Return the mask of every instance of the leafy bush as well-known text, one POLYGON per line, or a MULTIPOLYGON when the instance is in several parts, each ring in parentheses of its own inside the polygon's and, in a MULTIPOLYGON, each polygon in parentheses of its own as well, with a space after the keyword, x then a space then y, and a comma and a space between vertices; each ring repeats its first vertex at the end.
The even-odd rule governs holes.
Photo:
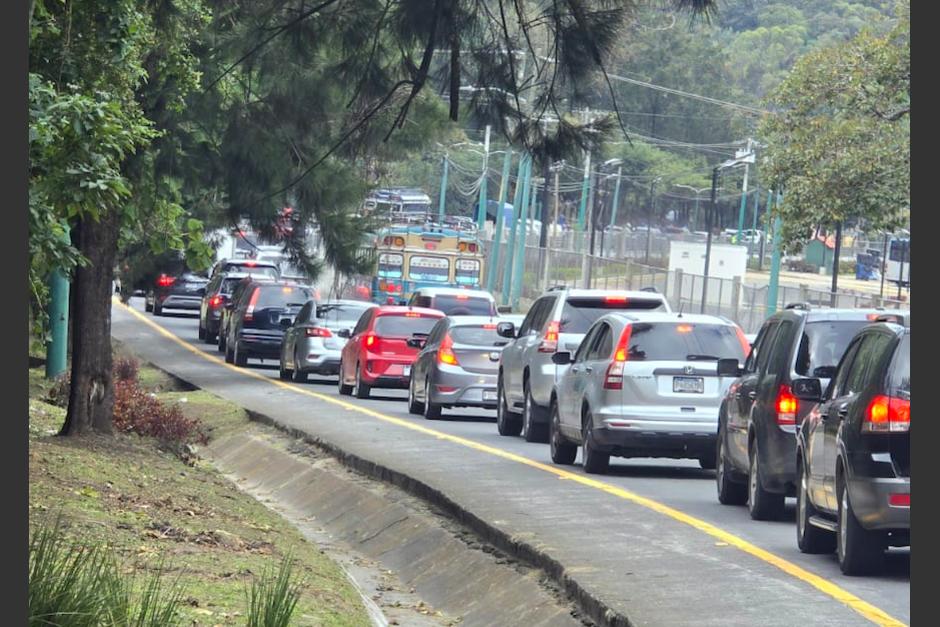
POLYGON ((60 520, 51 523, 41 523, 31 535, 29 546, 28 620, 29 626, 67 625, 71 627, 114 626, 154 627, 176 623, 183 590, 176 584, 165 590, 163 583, 163 566, 159 565, 152 576, 139 589, 133 576, 129 577, 123 573, 105 545, 80 541, 70 542, 65 539, 60 520))
POLYGON ((247 594, 248 598, 248 610, 247 623, 248 627, 288 627, 291 623, 291 618, 300 597, 302 584, 291 581, 294 563, 292 556, 288 554, 284 559, 276 575, 265 569, 260 578, 253 580, 247 594))
POLYGON ((116 381, 137 381, 139 372, 139 363, 134 359, 130 357, 118 357, 113 363, 112 370, 113 376, 116 381))
POLYGON ((122 432, 154 437, 166 443, 175 445, 204 444, 208 443, 208 438, 202 427, 200 421, 186 417, 178 406, 165 404, 141 388, 136 380, 116 380, 115 385, 114 414, 113 424, 115 429, 122 432))
POLYGON ((67 370, 65 373, 57 377, 50 389, 47 391, 46 399, 50 404, 63 408, 67 407, 70 393, 70 374, 67 370))

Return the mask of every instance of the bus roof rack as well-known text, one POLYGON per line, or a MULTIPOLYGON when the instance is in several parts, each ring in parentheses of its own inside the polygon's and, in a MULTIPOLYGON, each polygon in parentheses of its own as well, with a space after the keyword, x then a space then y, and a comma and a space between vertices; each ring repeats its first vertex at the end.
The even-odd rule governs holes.
POLYGON ((792 309, 808 311, 811 309, 810 304, 805 302, 795 302, 793 303, 789 303, 785 305, 784 309, 790 310, 792 309))

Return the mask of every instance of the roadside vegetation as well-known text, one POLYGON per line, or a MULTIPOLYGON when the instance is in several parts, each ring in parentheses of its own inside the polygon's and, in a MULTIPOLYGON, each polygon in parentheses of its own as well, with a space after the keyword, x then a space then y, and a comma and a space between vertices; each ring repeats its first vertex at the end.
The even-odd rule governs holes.
POLYGON ((116 436, 57 437, 66 410, 61 406, 61 383, 44 380, 42 367, 29 369, 29 414, 30 624, 109 625, 363 625, 369 622, 360 598, 340 568, 284 520, 247 495, 197 456, 202 443, 249 424, 244 410, 205 392, 185 390, 166 374, 115 355, 117 389, 128 388, 127 396, 141 402, 128 411, 116 402, 116 436), (138 429, 152 429, 157 436, 139 434, 138 429))

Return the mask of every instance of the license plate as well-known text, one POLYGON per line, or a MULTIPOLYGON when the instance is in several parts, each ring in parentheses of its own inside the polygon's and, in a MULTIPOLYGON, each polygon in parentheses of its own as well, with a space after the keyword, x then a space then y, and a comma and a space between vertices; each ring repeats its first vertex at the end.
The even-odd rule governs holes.
POLYGON ((494 390, 483 390, 483 401, 497 401, 497 392, 494 390))
POLYGON ((406 377, 410 376, 411 368, 411 366, 403 366, 402 374, 405 378, 406 377))
POLYGON ((704 381, 702 377, 674 377, 673 382, 673 391, 677 393, 704 393, 704 381))

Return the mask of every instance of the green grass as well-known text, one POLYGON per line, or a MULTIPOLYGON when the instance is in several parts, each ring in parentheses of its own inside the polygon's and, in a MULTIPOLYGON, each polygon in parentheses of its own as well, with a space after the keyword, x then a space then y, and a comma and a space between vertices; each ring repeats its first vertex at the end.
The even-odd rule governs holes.
MULTIPOLYGON (((161 561, 170 580, 177 579, 182 591, 181 618, 186 625, 245 625, 251 583, 292 555, 294 574, 302 583, 291 625, 365 625, 369 622, 359 596, 340 569, 286 521, 238 489, 203 460, 188 465, 150 439, 129 435, 70 438, 53 437, 64 421, 65 410, 45 403, 40 396, 49 388, 40 368, 30 370, 29 461, 30 482, 29 511, 31 529, 60 517, 67 538, 107 544, 118 562, 129 568, 151 569, 161 561)), ((202 418, 211 437, 253 427, 242 409, 202 391, 166 391, 174 380, 142 364, 140 379, 164 401, 178 403, 186 415, 202 418)))

